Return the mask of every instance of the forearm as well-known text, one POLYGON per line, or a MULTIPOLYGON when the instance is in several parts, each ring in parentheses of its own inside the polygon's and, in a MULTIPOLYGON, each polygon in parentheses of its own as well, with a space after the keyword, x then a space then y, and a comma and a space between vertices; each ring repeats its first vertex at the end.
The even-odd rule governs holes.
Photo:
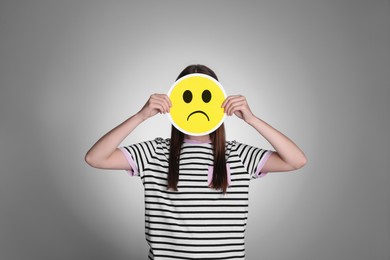
POLYGON ((144 120, 141 115, 137 113, 120 124, 111 130, 98 140, 91 148, 87 153, 84 160, 91 162, 99 162, 104 160, 108 158, 126 137, 144 120))
POLYGON ((145 120, 159 113, 168 113, 171 105, 171 103, 167 95, 163 94, 152 94, 149 99, 140 111, 136 114, 126 120, 99 139, 86 154, 85 159, 89 164, 96 165, 100 164, 105 161, 111 156, 122 141, 140 124, 145 120))
POLYGON ((247 122, 253 127, 272 145, 283 161, 295 168, 299 168, 306 163, 306 157, 302 150, 291 140, 286 136, 262 120, 254 116, 247 122))

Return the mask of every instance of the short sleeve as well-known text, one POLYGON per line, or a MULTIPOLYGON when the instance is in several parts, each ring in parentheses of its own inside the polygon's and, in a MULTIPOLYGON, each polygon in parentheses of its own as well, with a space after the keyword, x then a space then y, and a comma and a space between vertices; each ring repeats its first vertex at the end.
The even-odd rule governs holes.
POLYGON ((161 138, 157 138, 154 140, 152 140, 120 147, 119 148, 122 152, 127 160, 132 169, 133 170, 125 170, 131 176, 143 176, 144 171, 150 164, 156 156, 156 155, 161 149, 161 138))
POLYGON ((260 177, 264 177, 268 172, 261 171, 262 169, 268 159, 273 152, 272 150, 269 150, 255 147, 237 142, 235 143, 235 149, 244 167, 249 174, 251 179, 256 179, 260 177))

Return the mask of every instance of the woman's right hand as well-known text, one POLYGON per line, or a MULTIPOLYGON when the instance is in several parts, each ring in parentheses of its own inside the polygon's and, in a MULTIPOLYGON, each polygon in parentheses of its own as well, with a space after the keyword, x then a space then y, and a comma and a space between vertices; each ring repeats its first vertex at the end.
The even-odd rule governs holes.
POLYGON ((156 93, 151 95, 146 103, 143 107, 138 113, 142 118, 144 120, 145 120, 157 114, 157 113, 164 114, 171 112, 170 111, 170 107, 172 106, 171 102, 169 98, 166 94, 160 94, 156 93))

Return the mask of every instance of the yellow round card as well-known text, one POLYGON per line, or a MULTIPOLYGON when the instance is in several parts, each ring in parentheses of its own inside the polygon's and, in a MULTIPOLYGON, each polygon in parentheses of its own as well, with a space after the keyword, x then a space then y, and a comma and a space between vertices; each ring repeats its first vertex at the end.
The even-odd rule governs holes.
POLYGON ((213 78, 207 75, 199 73, 194 73, 183 77, 176 81, 169 90, 168 95, 172 104, 168 115, 172 124, 179 130, 184 133, 189 135, 198 136, 209 134, 218 128, 223 122, 226 116, 222 107, 221 106, 226 98, 226 94, 221 84, 213 78))

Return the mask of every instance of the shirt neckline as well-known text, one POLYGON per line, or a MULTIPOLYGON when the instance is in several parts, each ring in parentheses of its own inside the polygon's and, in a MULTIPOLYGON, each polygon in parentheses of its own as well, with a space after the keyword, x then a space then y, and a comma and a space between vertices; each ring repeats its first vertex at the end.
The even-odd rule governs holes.
POLYGON ((185 143, 196 144, 209 144, 213 142, 210 140, 211 139, 204 141, 200 141, 186 138, 184 140, 185 143))

